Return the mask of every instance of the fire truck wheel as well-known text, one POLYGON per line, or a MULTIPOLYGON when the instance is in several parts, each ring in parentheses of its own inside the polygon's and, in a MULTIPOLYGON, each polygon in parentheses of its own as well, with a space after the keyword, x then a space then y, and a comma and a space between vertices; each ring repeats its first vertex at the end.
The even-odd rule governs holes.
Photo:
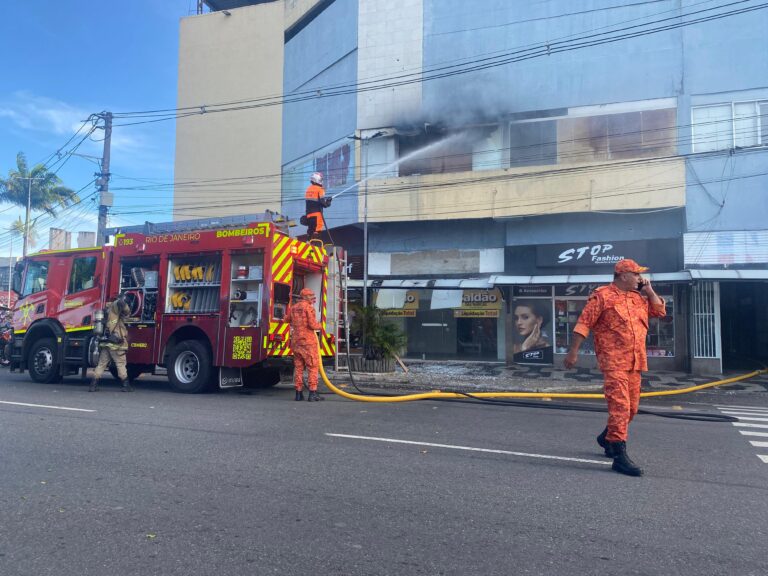
POLYGON ((33 344, 28 357, 28 364, 30 376, 33 381, 40 383, 51 383, 55 381, 60 377, 58 368, 57 347, 54 338, 42 338, 33 344))
POLYGON ((281 381, 279 368, 247 368, 242 370, 244 383, 247 387, 257 388, 267 388, 277 385, 281 381))
POLYGON ((195 340, 185 340, 176 345, 171 352, 167 366, 168 378, 174 390, 184 393, 201 393, 207 391, 211 387, 213 371, 210 353, 207 348, 202 342, 195 340))

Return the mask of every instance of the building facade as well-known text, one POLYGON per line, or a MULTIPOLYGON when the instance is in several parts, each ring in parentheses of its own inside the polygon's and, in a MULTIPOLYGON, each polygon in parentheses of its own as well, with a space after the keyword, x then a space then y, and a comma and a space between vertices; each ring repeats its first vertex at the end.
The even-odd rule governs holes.
MULTIPOLYGON (((613 262, 625 256, 651 265, 653 281, 668 303, 668 316, 649 325, 648 348, 650 368, 710 372, 749 367, 768 353, 768 304, 764 295, 768 280, 768 230, 763 219, 768 207, 768 59, 759 50, 768 10, 737 13, 726 7, 703 7, 693 0, 666 0, 619 5, 601 0, 537 3, 442 0, 351 0, 266 2, 198 17, 221 27, 242 14, 283 14, 282 38, 269 64, 281 60, 280 135, 271 134, 272 124, 239 126, 240 139, 263 137, 280 144, 280 210, 295 219, 303 212, 303 194, 310 172, 323 171, 334 203, 326 213, 332 242, 343 243, 353 253, 352 272, 360 287, 367 276, 371 299, 408 332, 408 357, 482 359, 526 363, 561 364, 575 320, 593 286, 610 282, 613 262)), ((595 364, 590 345, 583 346, 584 365, 595 364)), ((182 147, 177 149, 177 166, 191 160, 182 147)), ((246 40, 228 34, 226 47, 246 40)), ((224 101, 228 81, 221 79, 218 88, 224 101)), ((266 33, 243 25, 243 35, 266 33)), ((209 159, 194 157, 202 171, 209 159)))

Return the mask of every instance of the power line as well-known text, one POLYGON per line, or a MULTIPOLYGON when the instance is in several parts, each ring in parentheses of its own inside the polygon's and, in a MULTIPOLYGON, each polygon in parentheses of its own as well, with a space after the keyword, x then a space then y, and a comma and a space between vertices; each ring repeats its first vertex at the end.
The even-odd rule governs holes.
MULTIPOLYGON (((632 152, 682 146, 694 141, 693 134, 682 137, 676 135, 681 128, 698 127, 721 124, 728 124, 726 129, 715 131, 706 138, 696 137, 696 143, 716 143, 722 135, 746 135, 756 133, 756 128, 750 127, 735 130, 731 118, 723 120, 719 120, 681 125, 673 124, 657 128, 605 134, 606 138, 623 138, 640 135, 644 136, 654 133, 674 133, 671 137, 648 141, 639 147, 634 145, 618 146, 611 147, 610 154, 621 155, 632 152)), ((249 184, 268 182, 279 183, 282 179, 309 175, 315 168, 307 170, 290 170, 279 173, 192 180, 175 180, 171 182, 162 182, 155 180, 114 174, 116 180, 131 180, 147 183, 142 186, 113 187, 113 190, 179 190, 201 188, 200 193, 206 193, 227 187, 242 187, 249 184), (217 185, 216 189, 210 185, 217 185)), ((594 140, 593 135, 581 138, 567 138, 559 140, 542 142, 530 145, 474 150, 473 154, 478 155, 536 150, 545 147, 587 143, 594 140)), ((574 153, 557 153, 558 164, 566 164, 574 160, 582 160, 584 156, 598 154, 609 153, 605 152, 585 151, 574 153)), ((418 157, 418 161, 425 163, 435 160, 447 160, 468 155, 464 152, 453 154, 444 154, 418 157)), ((395 163, 369 163, 369 168, 376 175, 375 169, 389 167, 395 163)), ((565 117, 560 119, 542 118, 542 122, 567 120, 582 120, 588 117, 565 117)), ((515 161, 538 159, 536 155, 515 155, 515 161)), ((766 114, 740 117, 741 120, 768 118, 766 114)), ((473 166, 498 166, 496 161, 482 163, 473 162, 473 166)))
POLYGON ((153 118, 148 120, 118 124, 114 126, 125 126, 156 122, 202 114, 242 110, 295 103, 304 101, 383 89, 424 82, 487 69, 522 61, 643 36, 685 27, 767 8, 768 3, 741 8, 682 21, 684 18, 746 3, 754 0, 738 0, 738 1, 640 24, 583 36, 572 40, 550 42, 521 50, 508 52, 500 56, 475 60, 468 64, 451 65, 414 73, 390 77, 387 82, 369 81, 343 85, 338 88, 319 89, 295 93, 289 96, 264 97, 227 103, 178 108, 155 111, 115 113, 115 118, 153 118), (680 21, 644 30, 635 30, 671 20, 680 21))

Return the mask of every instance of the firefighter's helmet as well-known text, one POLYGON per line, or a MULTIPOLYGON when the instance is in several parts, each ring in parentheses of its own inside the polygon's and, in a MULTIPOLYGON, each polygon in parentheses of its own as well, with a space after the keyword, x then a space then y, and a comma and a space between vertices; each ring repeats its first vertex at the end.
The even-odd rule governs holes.
POLYGON ((310 178, 310 182, 317 185, 322 186, 323 186, 323 173, 321 172, 315 172, 311 174, 310 178))
POLYGON ((312 300, 316 299, 314 291, 308 288, 304 288, 299 293, 300 297, 306 300, 312 300))

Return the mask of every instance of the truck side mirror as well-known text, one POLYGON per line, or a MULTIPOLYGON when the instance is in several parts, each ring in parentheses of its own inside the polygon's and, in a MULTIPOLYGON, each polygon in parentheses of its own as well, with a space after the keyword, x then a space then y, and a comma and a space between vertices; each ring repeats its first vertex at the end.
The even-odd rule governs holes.
POLYGON ((12 276, 12 291, 18 295, 16 296, 21 296, 22 282, 22 275, 24 268, 24 262, 17 262, 14 268, 12 276))

